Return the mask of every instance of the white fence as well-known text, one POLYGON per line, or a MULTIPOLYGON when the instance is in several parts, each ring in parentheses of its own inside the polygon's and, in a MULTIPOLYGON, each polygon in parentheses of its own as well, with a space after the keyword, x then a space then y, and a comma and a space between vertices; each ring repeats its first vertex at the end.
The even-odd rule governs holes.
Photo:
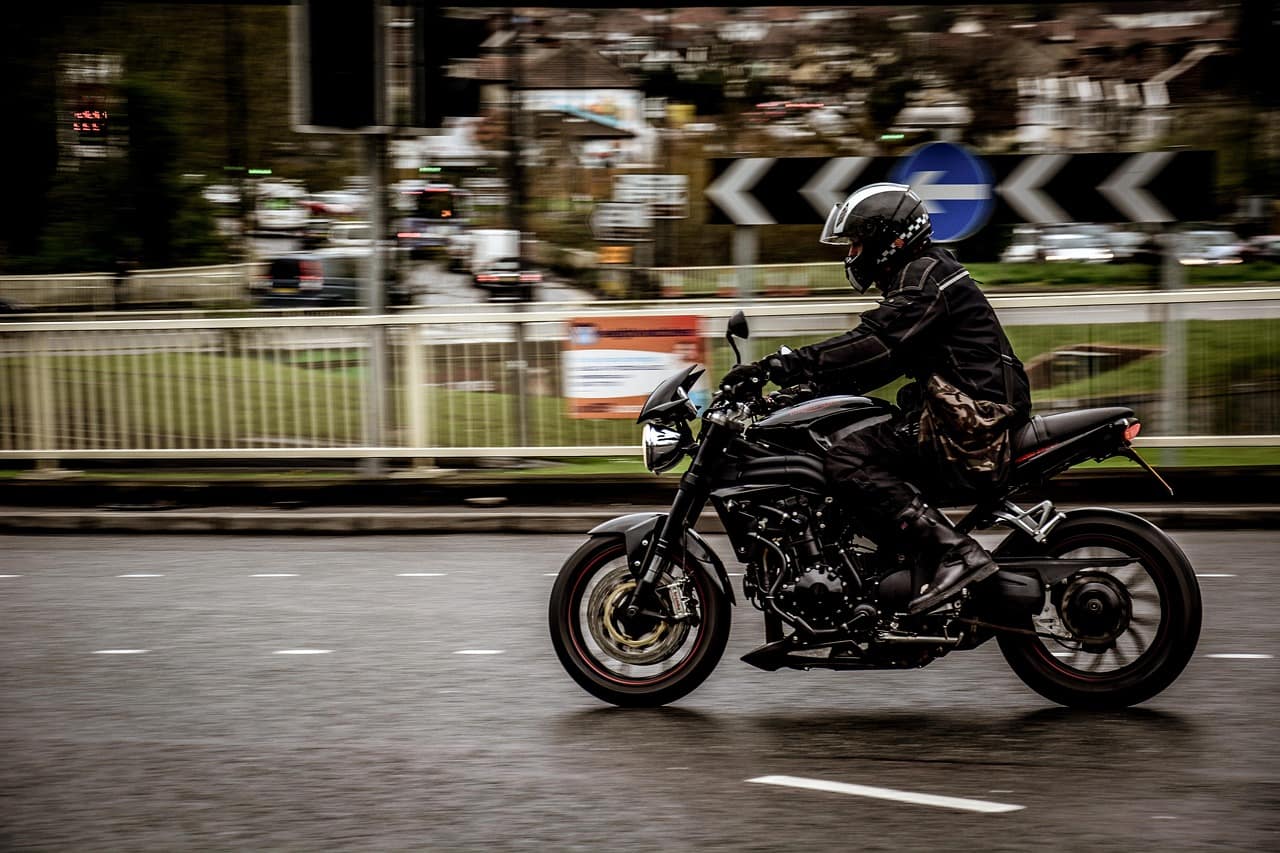
POLYGON ((214 266, 137 270, 121 276, 106 272, 57 275, 22 276, 0 276, 0 310, 23 310, 65 308, 95 311, 143 305, 178 304, 193 306, 227 306, 246 300, 250 281, 264 269, 264 264, 252 262, 214 266))
MULTIPOLYGON (((640 433, 631 420, 581 420, 568 415, 562 356, 571 319, 593 315, 697 315, 707 342, 707 363, 714 376, 726 370, 733 359, 721 335, 736 304, 720 301, 653 304, 599 303, 565 309, 538 306, 453 314, 403 313, 392 316, 225 318, 0 323, 0 459, 136 458, 276 459, 635 455, 640 433)), ((1147 445, 1280 445, 1280 286, 1214 290, 993 297, 993 301, 1031 373, 1039 410, 1099 405, 1132 405, 1144 419, 1147 445)), ((872 301, 819 302, 777 299, 743 305, 752 324, 752 349, 758 356, 784 342, 796 345, 850 328, 872 301)))

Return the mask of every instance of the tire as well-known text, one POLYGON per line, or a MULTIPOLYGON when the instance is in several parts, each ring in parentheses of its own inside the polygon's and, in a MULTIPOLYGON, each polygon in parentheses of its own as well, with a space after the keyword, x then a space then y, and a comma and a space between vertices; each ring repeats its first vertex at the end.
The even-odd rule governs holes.
POLYGON ((676 701, 695 689, 711 674, 724 652, 730 629, 729 601, 718 585, 690 558, 678 572, 689 579, 687 593, 691 607, 701 616, 698 624, 658 622, 644 638, 634 639, 605 617, 635 582, 628 569, 625 545, 621 538, 599 537, 587 541, 567 560, 554 583, 549 606, 549 627, 556 654, 569 675, 585 690, 603 701, 622 707, 656 707, 676 701), (630 662, 616 655, 632 655, 630 662))
POLYGON ((1054 639, 1000 632, 998 643, 1013 671, 1038 694, 1067 707, 1096 710, 1120 709, 1141 703, 1160 693, 1176 679, 1193 655, 1200 633, 1202 610, 1199 588, 1191 565, 1179 547, 1167 535, 1143 519, 1118 512, 1094 513, 1069 517, 1053 529, 1043 546, 1026 539, 1010 550, 1020 554, 1038 554, 1054 557, 1133 557, 1133 564, 1081 571, 1055 585, 1040 616, 1028 618, 1021 627, 1079 636, 1070 624, 1072 590, 1083 590, 1088 583, 1124 590, 1130 614, 1114 638, 1093 643, 1064 643, 1054 639))

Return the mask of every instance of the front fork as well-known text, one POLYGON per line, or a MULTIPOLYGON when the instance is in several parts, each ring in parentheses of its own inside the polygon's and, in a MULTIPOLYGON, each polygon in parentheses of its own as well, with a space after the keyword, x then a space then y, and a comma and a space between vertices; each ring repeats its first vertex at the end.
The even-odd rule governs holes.
POLYGON ((674 614, 655 592, 657 580, 672 564, 674 557, 683 551, 686 531, 696 523, 708 499, 712 477, 708 460, 721 458, 732 437, 731 431, 718 424, 708 423, 704 429, 700 444, 687 471, 683 474, 670 510, 661 526, 657 527, 638 565, 632 567, 639 578, 623 611, 627 618, 645 617, 671 619, 674 614))

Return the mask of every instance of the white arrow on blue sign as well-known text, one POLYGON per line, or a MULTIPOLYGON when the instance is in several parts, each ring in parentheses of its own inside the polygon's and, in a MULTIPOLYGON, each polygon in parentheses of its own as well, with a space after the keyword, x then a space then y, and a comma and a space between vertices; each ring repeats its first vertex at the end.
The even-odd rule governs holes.
POLYGON ((945 142, 932 142, 919 147, 897 164, 890 174, 890 180, 909 185, 925 203, 931 217, 934 240, 938 242, 958 241, 974 234, 984 226, 994 209, 991 172, 985 162, 962 146, 945 142))

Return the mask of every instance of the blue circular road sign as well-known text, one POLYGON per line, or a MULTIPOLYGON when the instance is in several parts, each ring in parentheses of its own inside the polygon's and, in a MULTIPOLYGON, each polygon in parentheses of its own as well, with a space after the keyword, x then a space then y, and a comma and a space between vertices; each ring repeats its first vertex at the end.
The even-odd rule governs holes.
POLYGON ((963 146, 945 142, 932 142, 917 148, 896 164, 890 174, 890 180, 909 185, 925 203, 931 218, 935 242, 953 242, 971 236, 985 225, 994 207, 993 187, 990 170, 985 162, 963 146))

